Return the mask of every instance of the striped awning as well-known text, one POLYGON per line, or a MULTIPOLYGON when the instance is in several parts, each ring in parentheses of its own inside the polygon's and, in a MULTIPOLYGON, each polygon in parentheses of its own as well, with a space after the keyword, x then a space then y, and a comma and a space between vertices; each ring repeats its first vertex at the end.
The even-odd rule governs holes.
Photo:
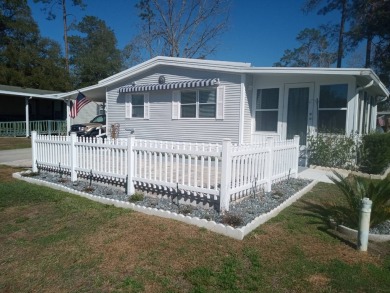
POLYGON ((218 77, 213 79, 209 79, 195 80, 176 82, 167 83, 159 84, 135 85, 124 86, 119 88, 119 93, 140 92, 154 91, 161 90, 179 89, 188 88, 193 88, 204 87, 215 86, 219 85, 219 81, 218 77))

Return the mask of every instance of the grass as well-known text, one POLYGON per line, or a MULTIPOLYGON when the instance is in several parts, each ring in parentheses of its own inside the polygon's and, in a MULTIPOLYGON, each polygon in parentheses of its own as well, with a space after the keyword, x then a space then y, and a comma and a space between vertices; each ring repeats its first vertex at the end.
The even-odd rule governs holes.
POLYGON ((31 140, 30 138, 22 137, 0 137, 0 150, 20 149, 21 148, 31 148, 31 140))
POLYGON ((370 244, 368 253, 358 252, 349 241, 328 228, 325 221, 327 214, 324 204, 335 199, 338 193, 335 186, 328 184, 318 184, 312 191, 271 221, 261 226, 250 234, 241 242, 183 223, 99 204, 59 191, 15 180, 10 175, 18 169, 0 165, 0 261, 2 271, 0 278, 0 291, 5 292, 170 292, 387 292, 390 287, 390 243, 370 244))

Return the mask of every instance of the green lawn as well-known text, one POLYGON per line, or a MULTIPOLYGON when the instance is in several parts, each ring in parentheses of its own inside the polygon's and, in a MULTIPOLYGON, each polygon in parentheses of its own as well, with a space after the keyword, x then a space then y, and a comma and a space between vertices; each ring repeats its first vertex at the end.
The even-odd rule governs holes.
POLYGON ((311 192, 271 221, 261 226, 242 241, 235 240, 186 224, 100 204, 73 195, 11 179, 11 173, 17 170, 10 167, 0 166, 0 292, 7 292, 314 292, 390 292, 390 243, 375 245, 370 244, 368 253, 359 253, 348 240, 341 238, 324 223, 323 217, 326 213, 322 204, 332 199, 337 193, 333 185, 319 184, 311 192))
POLYGON ((22 137, 0 137, 0 150, 18 149, 23 148, 31 148, 31 140, 30 138, 22 137))

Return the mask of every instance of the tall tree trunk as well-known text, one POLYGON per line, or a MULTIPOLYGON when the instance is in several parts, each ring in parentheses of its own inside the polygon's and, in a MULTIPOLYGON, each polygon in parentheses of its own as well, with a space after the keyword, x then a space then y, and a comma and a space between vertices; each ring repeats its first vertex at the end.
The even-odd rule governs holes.
POLYGON ((341 17, 340 25, 339 38, 338 44, 337 61, 337 68, 340 68, 342 63, 343 53, 343 44, 344 30, 346 19, 347 7, 347 0, 343 0, 342 4, 341 17))
POLYGON ((69 64, 68 47, 67 30, 67 22, 66 5, 66 0, 62 0, 63 15, 64 33, 65 54, 66 70, 68 73, 69 71, 69 64))
POLYGON ((373 39, 371 34, 368 34, 367 38, 366 49, 366 55, 365 68, 370 68, 371 66, 371 57, 372 43, 372 39, 373 39))

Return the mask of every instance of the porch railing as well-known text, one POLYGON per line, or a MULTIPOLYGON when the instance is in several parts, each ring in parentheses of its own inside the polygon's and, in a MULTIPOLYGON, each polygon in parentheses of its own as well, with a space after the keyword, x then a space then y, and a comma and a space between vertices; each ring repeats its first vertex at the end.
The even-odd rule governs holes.
POLYGON ((56 134, 57 135, 66 135, 66 120, 39 120, 37 121, 29 121, 29 133, 26 133, 26 121, 18 121, 0 122, 0 136, 29 136, 33 130, 39 134, 48 135, 56 134))

